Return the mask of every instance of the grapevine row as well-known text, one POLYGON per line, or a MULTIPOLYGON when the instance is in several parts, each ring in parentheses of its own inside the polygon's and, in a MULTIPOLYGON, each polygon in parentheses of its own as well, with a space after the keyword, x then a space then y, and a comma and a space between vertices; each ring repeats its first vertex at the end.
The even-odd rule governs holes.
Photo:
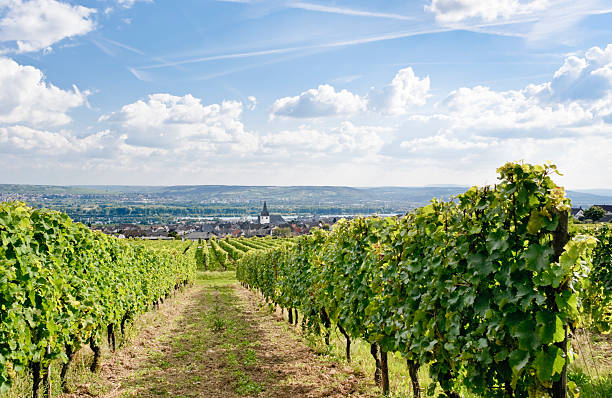
POLYGON ((592 262, 589 277, 581 280, 583 295, 583 302, 585 309, 585 315, 587 326, 593 326, 603 333, 609 333, 612 328, 612 230, 609 226, 605 225, 595 231, 594 235, 598 242, 592 254, 592 262))
POLYGON ((155 249, 136 243, 110 237, 73 222, 66 215, 57 212, 31 209, 19 202, 0 203, 0 393, 6 393, 16 377, 29 371, 33 378, 33 397, 38 396, 44 379, 49 394, 49 367, 52 361, 59 358, 64 364, 61 373, 63 385, 68 367, 76 352, 84 345, 89 345, 94 353, 92 372, 99 367, 101 339, 105 331, 111 347, 115 347, 115 331, 119 329, 123 332, 127 321, 161 301, 176 289, 192 280, 195 275, 195 260, 187 245, 181 250, 160 247, 155 249))
POLYGON ((209 249, 211 269, 220 269, 227 270, 229 264, 228 261, 228 253, 221 247, 217 241, 217 240, 214 236, 209 240, 210 246, 210 251, 209 249))
MULTIPOLYGON (((331 231, 315 230, 313 234, 296 238, 295 244, 246 253, 238 263, 236 273, 239 280, 249 287, 259 289, 266 299, 287 309, 292 318, 298 308, 303 316, 302 325, 315 332, 325 328, 328 341, 330 328, 336 325, 346 338, 349 354, 351 339, 359 338, 369 342, 377 365, 377 379, 388 393, 387 352, 398 352, 405 356, 416 397, 421 391, 416 373, 421 365, 427 364, 431 377, 448 397, 458 397, 458 391, 463 388, 485 397, 550 395, 565 398, 567 391, 568 335, 579 319, 577 274, 585 271, 586 257, 597 240, 583 235, 569 239, 568 226, 569 201, 550 177, 556 167, 508 163, 499 169, 500 183, 493 187, 473 188, 449 202, 435 200, 429 205, 397 218, 361 218, 337 223, 331 231)), ((429 394, 437 387, 431 383, 429 394)))

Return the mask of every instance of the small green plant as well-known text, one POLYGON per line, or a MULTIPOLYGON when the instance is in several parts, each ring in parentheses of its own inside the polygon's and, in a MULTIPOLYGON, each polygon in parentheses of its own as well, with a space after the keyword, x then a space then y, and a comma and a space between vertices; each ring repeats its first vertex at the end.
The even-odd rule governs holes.
POLYGON ((217 333, 222 332, 225 328, 225 322, 222 318, 215 316, 212 323, 211 327, 212 331, 216 332, 217 333))
POLYGON ((575 383, 575 384, 582 398, 606 398, 612 396, 612 375, 610 375, 599 377, 592 377, 580 371, 576 371, 568 373, 568 381, 575 383))
POLYGON ((258 394, 263 390, 260 384, 254 381, 246 374, 242 370, 237 370, 234 372, 234 376, 236 379, 236 393, 241 396, 254 395, 258 394))
POLYGON ((250 348, 246 350, 242 359, 244 366, 250 366, 255 365, 257 361, 256 354, 254 350, 250 348))

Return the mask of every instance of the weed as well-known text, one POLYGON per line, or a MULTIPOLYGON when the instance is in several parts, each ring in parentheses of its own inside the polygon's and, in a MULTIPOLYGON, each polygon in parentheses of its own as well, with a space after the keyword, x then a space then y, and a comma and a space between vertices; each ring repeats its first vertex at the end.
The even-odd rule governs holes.
POLYGON ((262 390, 262 386, 258 383, 254 381, 245 373, 241 370, 234 371, 234 376, 236 380, 236 393, 241 396, 259 394, 262 390))
POLYGON ((247 367, 255 365, 257 361, 256 354, 254 350, 249 348, 245 352, 243 357, 242 360, 243 365, 247 367))

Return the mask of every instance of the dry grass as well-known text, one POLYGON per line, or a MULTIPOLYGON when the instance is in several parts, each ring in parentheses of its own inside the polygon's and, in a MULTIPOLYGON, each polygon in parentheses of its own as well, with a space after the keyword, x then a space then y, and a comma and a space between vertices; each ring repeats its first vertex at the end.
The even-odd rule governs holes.
POLYGON ((572 348, 576 355, 574 360, 569 369, 568 375, 569 379, 575 383, 580 390, 580 397, 587 398, 607 398, 612 397, 612 336, 595 333, 582 329, 575 331, 572 341, 572 348))

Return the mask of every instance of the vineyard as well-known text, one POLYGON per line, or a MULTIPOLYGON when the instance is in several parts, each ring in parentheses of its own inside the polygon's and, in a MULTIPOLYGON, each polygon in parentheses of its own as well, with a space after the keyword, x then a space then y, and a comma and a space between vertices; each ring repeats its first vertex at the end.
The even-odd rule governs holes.
POLYGON ((148 242, 118 239, 93 231, 81 224, 72 222, 67 216, 59 212, 31 209, 20 203, 0 203, 0 395, 9 392, 13 379, 30 374, 34 398, 42 392, 48 393, 51 389, 50 364, 60 361, 61 368, 59 384, 65 386, 67 372, 76 353, 86 344, 95 353, 90 368, 93 373, 100 367, 100 347, 104 338, 113 352, 116 348, 118 335, 122 336, 128 322, 140 314, 155 308, 179 288, 193 281, 198 267, 204 270, 233 269, 236 260, 253 248, 273 248, 282 242, 270 239, 256 239, 244 246, 242 239, 210 240, 210 248, 204 243, 195 244, 178 242, 148 242))
POLYGON ((237 261, 241 259, 245 253, 255 250, 261 250, 279 247, 284 243, 291 240, 290 238, 230 238, 226 238, 218 240, 214 235, 207 243, 199 241, 197 246, 195 255, 197 260, 198 268, 207 271, 235 269, 237 261))
MULTIPOLYGON (((94 353, 88 368, 93 372, 99 371, 102 346, 114 353, 125 341, 125 328, 204 276, 233 273, 243 286, 261 295, 272 309, 280 307, 292 325, 301 321, 303 331, 330 343, 336 330, 344 338, 346 360, 350 362, 354 344, 366 344, 375 368, 374 378, 384 394, 390 394, 389 358, 401 356, 414 395, 502 397, 578 396, 579 387, 568 373, 577 332, 586 329, 608 334, 612 320, 612 230, 607 227, 583 231, 568 220, 569 201, 552 179, 556 167, 509 163, 499 169, 500 181, 493 187, 473 188, 449 202, 433 200, 431 204, 400 217, 370 217, 339 221, 330 229, 314 229, 310 235, 293 238, 227 238, 193 242, 119 239, 95 232, 57 212, 33 209, 15 201, 0 205, 0 395, 9 393, 17 380, 29 379, 32 397, 51 396, 51 391, 66 389, 68 370, 82 347, 94 353), (425 389, 419 376, 425 369, 430 380, 425 389)), ((239 318, 231 318, 231 289, 222 291, 216 287, 202 297, 202 310, 212 312, 193 315, 211 333, 197 341, 213 341, 226 325, 235 325, 239 318)), ((236 360, 250 343, 242 330, 240 342, 224 341, 223 346, 236 348, 229 365, 240 377, 236 389, 238 396, 264 391, 236 367, 236 360)))
POLYGON ((598 327, 603 331, 609 331, 611 317, 610 230, 603 228, 593 237, 575 233, 571 237, 568 230, 569 202, 550 177, 555 167, 508 164, 499 169, 501 182, 493 187, 473 188, 450 202, 433 201, 430 205, 398 218, 360 218, 336 224, 331 232, 318 231, 279 248, 248 253, 238 262, 237 277, 245 286, 259 290, 267 300, 288 310, 290 318, 301 312, 303 326, 318 335, 322 329, 328 341, 331 329, 336 327, 346 338, 346 354, 349 361, 351 339, 361 339, 371 344, 371 353, 376 363, 375 379, 380 383, 385 394, 389 392, 387 353, 399 353, 405 358, 415 397, 420 395, 418 368, 427 364, 432 381, 428 393, 433 394, 438 385, 447 397, 458 397, 461 388, 479 396, 576 396, 576 384, 566 378, 572 333, 579 327, 598 327))

